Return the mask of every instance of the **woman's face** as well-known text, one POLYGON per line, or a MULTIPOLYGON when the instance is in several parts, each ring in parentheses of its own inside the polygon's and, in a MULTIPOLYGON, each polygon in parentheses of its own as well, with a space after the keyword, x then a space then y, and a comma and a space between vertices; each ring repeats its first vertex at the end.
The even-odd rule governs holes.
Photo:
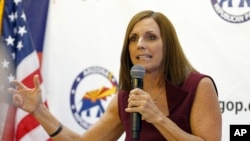
POLYGON ((145 18, 136 23, 133 28, 130 34, 129 35, 129 51, 131 60, 134 65, 139 64, 145 67, 146 71, 149 72, 157 70, 160 67, 162 59, 162 49, 163 45, 159 27, 158 26, 156 22, 151 18, 145 18))

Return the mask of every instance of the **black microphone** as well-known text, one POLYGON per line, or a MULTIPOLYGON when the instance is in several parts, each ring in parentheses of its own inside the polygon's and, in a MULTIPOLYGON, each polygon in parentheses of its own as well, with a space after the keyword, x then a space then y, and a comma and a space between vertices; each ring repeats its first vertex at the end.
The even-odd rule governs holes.
MULTIPOLYGON (((142 89, 143 87, 143 79, 145 72, 145 70, 143 66, 139 65, 134 65, 131 69, 130 74, 132 78, 132 82, 133 88, 138 88, 142 89)), ((139 113, 135 112, 134 111, 131 115, 132 121, 132 135, 133 139, 139 139, 141 127, 141 115, 139 113)))

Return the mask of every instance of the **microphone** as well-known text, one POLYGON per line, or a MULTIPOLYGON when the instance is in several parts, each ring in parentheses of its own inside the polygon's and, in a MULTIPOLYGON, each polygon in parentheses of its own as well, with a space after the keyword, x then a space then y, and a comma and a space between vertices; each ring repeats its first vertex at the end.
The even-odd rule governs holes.
MULTIPOLYGON (((134 65, 131 69, 130 74, 132 78, 132 82, 133 88, 138 88, 142 89, 143 87, 143 79, 145 72, 145 70, 143 66, 139 65, 134 65)), ((139 139, 139 137, 141 126, 141 115, 139 113, 135 112, 134 111, 131 115, 132 121, 132 135, 133 139, 139 139)))

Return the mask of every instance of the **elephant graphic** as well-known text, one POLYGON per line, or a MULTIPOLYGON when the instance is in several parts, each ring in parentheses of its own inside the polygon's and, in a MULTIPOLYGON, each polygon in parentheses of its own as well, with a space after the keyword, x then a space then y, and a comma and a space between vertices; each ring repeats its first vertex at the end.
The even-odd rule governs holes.
MULTIPOLYGON (((228 3, 228 7, 233 7, 233 0, 221 0, 219 3, 220 7, 223 7, 223 3, 227 1, 228 3)), ((244 7, 244 2, 246 2, 247 6, 250 7, 250 0, 240 0, 239 3, 238 7, 244 7)))
POLYGON ((91 116, 91 108, 95 107, 96 105, 98 108, 98 110, 96 114, 96 117, 100 117, 104 112, 105 110, 101 102, 101 100, 106 100, 107 97, 112 95, 116 93, 116 86, 115 86, 111 88, 106 87, 102 87, 98 89, 92 90, 88 92, 85 93, 82 98, 80 102, 81 102, 81 107, 78 113, 81 116, 84 111, 86 112, 86 116, 89 117, 91 116))

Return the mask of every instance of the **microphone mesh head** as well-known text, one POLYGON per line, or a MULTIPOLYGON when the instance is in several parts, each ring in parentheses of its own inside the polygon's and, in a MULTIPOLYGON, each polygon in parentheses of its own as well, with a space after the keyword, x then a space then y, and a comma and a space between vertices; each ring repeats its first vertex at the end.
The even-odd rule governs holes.
POLYGON ((145 68, 143 66, 139 65, 134 65, 131 69, 130 74, 132 78, 143 78, 145 73, 145 68))

